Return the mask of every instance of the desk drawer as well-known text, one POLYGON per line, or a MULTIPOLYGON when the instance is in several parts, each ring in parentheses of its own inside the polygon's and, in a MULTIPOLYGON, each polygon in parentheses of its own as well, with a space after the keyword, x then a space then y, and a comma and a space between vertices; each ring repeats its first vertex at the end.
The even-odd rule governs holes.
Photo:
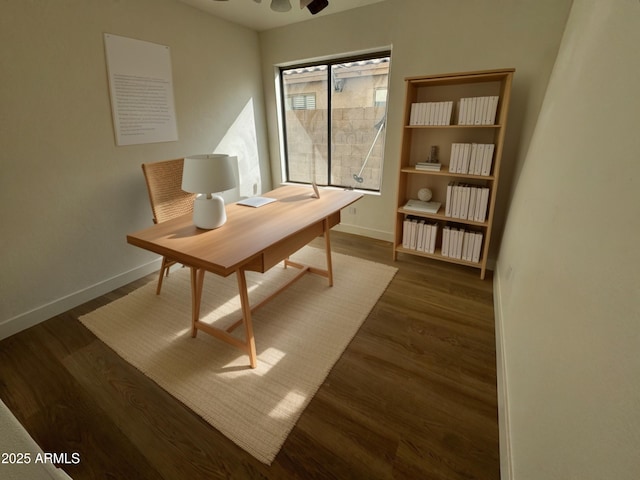
MULTIPOLYGON (((246 270, 251 271, 265 272, 285 259, 309 243, 314 239, 324 233, 325 225, 324 226, 325 218, 274 244, 268 248, 261 254, 255 257, 249 262, 242 267, 246 270)), ((329 229, 340 223, 340 212, 338 211, 326 218, 329 229)))
POLYGON ((276 265, 306 245, 317 237, 323 234, 324 230, 323 222, 318 222, 277 243, 265 251, 263 255, 263 263, 262 267, 264 272, 276 265))

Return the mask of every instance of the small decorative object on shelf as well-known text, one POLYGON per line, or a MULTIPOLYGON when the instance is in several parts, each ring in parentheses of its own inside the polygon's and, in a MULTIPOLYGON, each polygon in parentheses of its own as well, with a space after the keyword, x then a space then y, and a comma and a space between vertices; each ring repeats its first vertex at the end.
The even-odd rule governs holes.
POLYGON ((464 265, 480 269, 480 279, 485 278, 503 149, 514 69, 499 69, 406 78, 406 94, 395 227, 394 260, 401 253, 421 256, 464 265))
POLYGON ((428 160, 429 163, 439 163, 439 148, 437 145, 433 145, 430 149, 430 154, 428 160))
POLYGON ((420 201, 426 202, 430 201, 433 195, 431 190, 428 188, 421 188, 418 192, 418 197, 420 201))

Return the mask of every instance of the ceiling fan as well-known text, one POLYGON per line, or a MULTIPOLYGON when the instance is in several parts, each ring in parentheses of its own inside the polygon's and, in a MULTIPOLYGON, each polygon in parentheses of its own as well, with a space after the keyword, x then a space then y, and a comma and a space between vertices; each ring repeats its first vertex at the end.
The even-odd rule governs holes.
MULTIPOLYGON (((328 0, 300 0, 300 8, 302 9, 306 7, 310 12, 313 16, 318 13, 328 6, 328 0)), ((278 12, 286 12, 292 9, 290 0, 271 0, 271 4, 270 6, 271 10, 278 12)), ((262 0, 253 0, 257 3, 261 3, 262 0)), ((227 0, 215 0, 218 1, 229 1, 227 0)))

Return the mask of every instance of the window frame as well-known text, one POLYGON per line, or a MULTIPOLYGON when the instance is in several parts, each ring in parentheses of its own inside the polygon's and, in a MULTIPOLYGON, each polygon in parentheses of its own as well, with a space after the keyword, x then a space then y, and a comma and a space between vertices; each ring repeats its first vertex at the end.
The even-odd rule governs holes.
MULTIPOLYGON (((287 108, 287 95, 284 80, 284 71, 319 66, 326 66, 327 98, 327 184, 322 185, 330 188, 355 189, 368 193, 381 194, 382 190, 382 173, 380 180, 380 185, 377 189, 334 184, 331 183, 332 173, 332 147, 331 122, 332 102, 331 87, 333 83, 332 78, 332 66, 352 62, 371 60, 388 57, 389 69, 387 76, 387 98, 385 104, 385 117, 388 112, 388 95, 390 83, 391 49, 385 49, 356 55, 336 56, 321 60, 302 62, 277 66, 279 92, 277 98, 281 121, 279 132, 279 141, 282 147, 281 155, 284 176, 283 181, 291 184, 310 185, 310 182, 291 180, 288 148, 286 112, 287 108)), ((373 106, 375 106, 375 88, 373 106)), ((319 108, 316 102, 315 109, 319 108)), ((382 165, 384 163, 384 155, 382 165)))

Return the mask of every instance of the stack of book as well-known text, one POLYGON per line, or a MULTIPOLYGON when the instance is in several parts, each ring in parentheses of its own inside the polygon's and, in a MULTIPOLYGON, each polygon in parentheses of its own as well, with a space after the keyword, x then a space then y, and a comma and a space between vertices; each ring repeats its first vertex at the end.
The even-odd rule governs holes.
POLYGON ((458 125, 493 125, 495 122, 499 96, 484 96, 480 97, 461 98, 458 104, 458 125))
POLYGON ((407 216, 404 221, 403 228, 403 247, 409 249, 432 254, 435 253, 435 248, 438 231, 438 223, 428 223, 426 220, 407 216))
POLYGON ((451 122, 453 103, 452 101, 445 101, 443 102, 432 102, 412 103, 410 114, 410 125, 414 126, 427 125, 439 126, 442 125, 450 125, 451 122))
POLYGON ((486 220, 490 188, 466 184, 451 181, 447 187, 447 194, 445 208, 445 216, 449 217, 482 222, 486 220))
POLYGON ((440 208, 441 204, 440 202, 430 201, 428 202, 412 199, 405 204, 404 209, 424 213, 437 213, 440 208))
POLYGON ((461 143, 452 143, 449 167, 449 172, 454 173, 471 174, 476 175, 489 176, 491 173, 495 144, 461 143))
POLYGON ((430 162, 417 162, 415 166, 416 170, 431 171, 440 171, 441 169, 441 165, 440 163, 430 162))
POLYGON ((475 232, 449 226, 445 226, 442 231, 442 241, 441 252, 442 256, 464 260, 476 263, 479 263, 482 246, 483 236, 482 232, 475 232))

